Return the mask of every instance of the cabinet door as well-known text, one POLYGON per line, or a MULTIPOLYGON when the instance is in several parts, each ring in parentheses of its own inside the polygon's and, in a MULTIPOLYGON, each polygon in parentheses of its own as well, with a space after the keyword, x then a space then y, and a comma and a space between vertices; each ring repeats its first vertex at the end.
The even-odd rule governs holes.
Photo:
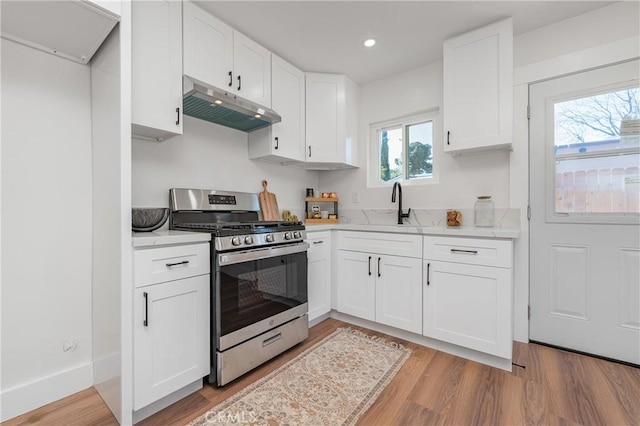
POLYGON ((511 269, 424 260, 424 276, 423 280, 424 310, 423 335, 505 358, 510 358, 512 349, 511 322, 511 269))
POLYGON ((234 89, 238 95, 266 107, 271 108, 272 104, 271 99, 271 53, 266 49, 237 31, 233 31, 233 41, 234 89))
POLYGON ((308 292, 309 314, 309 322, 331 311, 331 242, 329 232, 315 233, 308 233, 308 241, 310 247, 307 253, 308 259, 308 292))
POLYGON ((182 133, 182 9, 179 2, 170 1, 132 2, 132 118, 133 134, 160 140, 173 135, 182 133))
POLYGON ((275 55, 272 55, 272 108, 282 117, 282 121, 273 125, 273 136, 277 139, 272 146, 274 147, 273 154, 293 160, 304 161, 305 139, 305 76, 303 72, 275 55))
POLYGON ((422 259, 393 256, 376 256, 374 259, 376 263, 376 300, 375 318, 376 322, 420 334, 422 333, 422 259))
POLYGON ((339 250, 337 257, 339 274, 337 280, 337 305, 338 311, 368 320, 375 321, 375 302, 374 255, 366 253, 339 250))
POLYGON ((311 162, 339 162, 344 161, 340 148, 341 144, 339 142, 345 133, 344 125, 344 118, 346 109, 345 88, 344 80, 340 76, 328 74, 307 73, 306 84, 306 136, 307 152, 305 153, 306 161, 311 162))
POLYGON ((215 87, 232 91, 235 86, 233 86, 233 29, 229 26, 193 4, 193 3, 185 1, 183 7, 184 36, 183 40, 184 58, 184 74, 215 87))
POLYGON ((134 290, 134 411, 139 409, 207 375, 210 371, 209 360, 209 294, 210 280, 208 274, 141 288, 134 290))
POLYGON ((445 41, 443 46, 444 66, 443 80, 444 145, 444 152, 481 150, 511 146, 512 137, 513 71, 513 35, 511 18, 445 41))

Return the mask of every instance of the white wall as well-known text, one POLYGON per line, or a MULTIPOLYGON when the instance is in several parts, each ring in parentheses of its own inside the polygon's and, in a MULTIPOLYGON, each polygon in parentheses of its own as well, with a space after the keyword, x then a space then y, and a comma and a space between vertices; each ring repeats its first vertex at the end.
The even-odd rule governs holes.
POLYGON ((640 18, 639 1, 622 1, 551 25, 519 35, 514 39, 514 67, 516 68, 573 53, 638 35, 640 28, 640 18))
MULTIPOLYGON (((367 188, 367 147, 370 137, 369 124, 413 114, 422 110, 442 107, 442 61, 367 84, 360 88, 358 151, 360 169, 320 173, 320 190, 337 192, 341 199, 340 209, 361 208, 365 209, 398 208, 391 201, 391 187, 379 188, 367 188), (353 203, 354 192, 359 193, 360 203, 353 203)), ((442 152, 442 115, 434 128, 434 159, 437 169, 437 183, 426 185, 403 185, 403 207, 428 209, 451 208, 472 208, 477 195, 492 195, 497 208, 509 207, 509 165, 507 152, 496 152, 456 158, 442 152)))
POLYGON ((135 139, 132 143, 132 201, 134 207, 168 206, 169 191, 171 187, 231 190, 256 193, 262 191, 261 180, 267 179, 269 191, 275 193, 280 210, 286 209, 299 212, 304 210, 305 187, 318 188, 318 172, 255 161, 248 159, 248 138, 246 133, 189 117, 185 116, 184 127, 184 135, 175 137, 160 143, 135 139))
POLYGON ((121 424, 131 424, 131 402, 124 399, 130 398, 131 376, 128 371, 132 362, 131 322, 131 309, 126 309, 130 304, 132 289, 131 257, 130 206, 130 116, 126 106, 130 96, 129 86, 125 84, 130 69, 125 20, 131 8, 129 4, 123 6, 122 21, 110 35, 93 58, 90 65, 91 74, 93 152, 93 202, 93 261, 92 322, 94 386, 121 424), (123 218, 123 210, 127 217, 123 218))
POLYGON ((2 419, 9 418, 27 409, 31 409, 91 385, 91 212, 92 208, 90 71, 88 67, 7 41, 2 40, 2 266, 2 419), (73 339, 78 343, 75 351, 63 352, 63 341, 73 339))

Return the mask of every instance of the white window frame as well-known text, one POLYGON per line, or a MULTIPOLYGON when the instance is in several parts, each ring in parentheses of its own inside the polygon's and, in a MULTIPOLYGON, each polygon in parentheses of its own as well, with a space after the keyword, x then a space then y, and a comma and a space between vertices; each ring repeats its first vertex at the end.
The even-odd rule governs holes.
MULTIPOLYGON (((434 108, 394 119, 371 123, 369 127, 369 138, 367 142, 367 188, 380 188, 392 186, 395 181, 385 182, 379 182, 380 165, 380 161, 378 149, 378 133, 385 129, 402 127, 404 135, 404 129, 408 126, 425 122, 432 122, 433 128, 432 151, 432 158, 433 166, 431 176, 427 177, 408 179, 403 175, 402 179, 398 180, 403 186, 430 185, 438 183, 439 167, 437 159, 436 144, 439 143, 439 138, 441 131, 439 108, 434 108)), ((405 150, 403 146, 403 153, 405 160, 403 164, 403 168, 408 167, 405 150)), ((406 173, 405 169, 402 173, 406 173)))
MULTIPOLYGON (((552 144, 547 142, 545 148, 546 163, 545 168, 546 179, 545 186, 545 218, 548 223, 593 224, 640 224, 640 213, 632 212, 616 212, 612 213, 596 212, 557 212, 555 201, 556 169, 555 165, 556 157, 552 144)), ((639 86, 640 80, 632 80, 619 83, 612 84, 593 89, 577 91, 559 96, 549 98, 545 106, 547 141, 555 141, 555 117, 554 112, 555 104, 581 98, 639 86)))

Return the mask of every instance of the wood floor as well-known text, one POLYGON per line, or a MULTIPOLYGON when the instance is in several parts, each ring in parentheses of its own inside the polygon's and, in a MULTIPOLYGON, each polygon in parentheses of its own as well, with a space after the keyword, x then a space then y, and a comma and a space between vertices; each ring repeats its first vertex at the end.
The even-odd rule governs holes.
MULTIPOLYGON (((526 368, 517 367, 510 373, 387 336, 387 340, 401 342, 414 351, 412 355, 373 405, 358 422, 362 425, 623 425, 640 425, 640 369, 534 344, 514 344, 514 362, 526 368)), ((330 318, 311 329, 309 340, 221 389, 208 386, 140 423, 140 425, 183 425, 254 381, 277 368, 339 327, 349 325, 330 318)), ((3 423, 3 425, 117 425, 116 421, 95 390, 91 388, 3 423)), ((353 326, 369 334, 381 334, 353 326)))

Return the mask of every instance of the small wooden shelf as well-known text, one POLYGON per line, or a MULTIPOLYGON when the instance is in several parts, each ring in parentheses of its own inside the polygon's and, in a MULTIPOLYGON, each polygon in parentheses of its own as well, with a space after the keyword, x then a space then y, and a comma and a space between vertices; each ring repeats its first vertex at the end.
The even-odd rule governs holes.
POLYGON ((338 197, 329 198, 315 197, 305 197, 305 215, 306 217, 305 222, 309 224, 332 224, 339 223, 338 208, 338 197), (331 215, 335 215, 335 218, 329 218, 325 219, 317 218, 309 218, 309 216, 314 216, 310 212, 309 207, 309 203, 333 203, 333 207, 331 215))
POLYGON ((310 224, 334 224, 339 223, 339 219, 335 218, 337 219, 305 219, 305 223, 310 224))
POLYGON ((310 197, 306 197, 304 201, 307 202, 337 202, 339 201, 339 197, 331 198, 311 197, 310 197))

